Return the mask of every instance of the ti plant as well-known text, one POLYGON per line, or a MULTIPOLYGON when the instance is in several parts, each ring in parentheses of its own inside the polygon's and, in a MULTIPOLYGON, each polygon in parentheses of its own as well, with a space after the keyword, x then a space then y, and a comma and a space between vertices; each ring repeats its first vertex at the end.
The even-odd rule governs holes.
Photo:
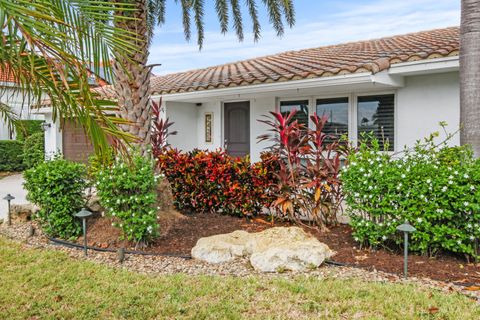
POLYGON ((164 119, 161 116, 162 108, 160 99, 159 103, 152 101, 152 131, 151 136, 152 152, 154 159, 158 159, 161 154, 163 154, 166 149, 169 145, 167 140, 170 135, 176 135, 177 131, 170 132, 170 127, 175 123, 170 122, 168 118, 164 119))
POLYGON ((346 151, 339 142, 323 132, 324 127, 328 120, 327 116, 319 117, 316 113, 310 117, 313 127, 309 128, 295 120, 296 110, 284 115, 278 112, 271 112, 272 117, 259 121, 270 127, 270 133, 258 137, 259 141, 269 140, 273 144, 270 148, 271 157, 276 161, 278 170, 275 174, 276 181, 271 188, 276 198, 272 204, 284 217, 292 220, 299 224, 310 220, 323 230, 328 225, 337 224, 337 213, 341 206, 342 199, 341 184, 339 177, 341 157, 346 151))

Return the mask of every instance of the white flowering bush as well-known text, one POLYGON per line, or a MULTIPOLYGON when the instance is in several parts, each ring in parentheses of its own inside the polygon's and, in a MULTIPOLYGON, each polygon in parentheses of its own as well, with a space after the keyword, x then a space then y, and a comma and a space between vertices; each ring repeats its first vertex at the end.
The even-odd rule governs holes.
POLYGON ((113 225, 121 229, 126 239, 138 243, 147 243, 159 235, 159 226, 157 222, 156 206, 157 200, 156 185, 157 187, 159 177, 155 175, 154 168, 154 161, 149 157, 143 157, 137 153, 133 153, 131 159, 127 160, 117 156, 111 165, 99 170, 96 176, 97 180, 96 185, 99 198, 102 205, 105 209, 107 215, 114 218, 113 225))
POLYGON ((358 152, 351 154, 341 174, 346 201, 355 240, 364 245, 374 246, 403 243, 403 236, 395 229, 406 220, 418 230, 412 234, 411 249, 426 254, 433 255, 440 249, 477 257, 477 242, 480 236, 480 162, 474 159, 470 147, 448 147, 445 141, 436 145, 434 141, 438 134, 433 134, 422 142, 418 141, 413 149, 403 151, 401 155, 392 155, 380 150, 378 142, 373 139, 360 145, 358 152))

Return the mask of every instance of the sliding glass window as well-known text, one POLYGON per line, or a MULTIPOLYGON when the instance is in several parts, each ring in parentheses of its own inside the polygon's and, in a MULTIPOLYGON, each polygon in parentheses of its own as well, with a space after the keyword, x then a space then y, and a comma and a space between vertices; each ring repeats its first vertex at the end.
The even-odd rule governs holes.
POLYGON ((331 137, 326 139, 326 143, 330 143, 335 140, 337 140, 343 135, 348 136, 348 113, 349 106, 347 97, 342 98, 318 99, 316 101, 316 111, 317 115, 321 117, 325 115, 328 117, 328 121, 325 126, 323 132, 331 137))
POLYGON ((358 139, 361 140, 363 133, 372 133, 379 141, 382 149, 387 142, 388 144, 388 151, 394 151, 394 94, 382 95, 358 97, 357 108, 358 139))
POLYGON ((308 104, 309 104, 308 100, 298 100, 294 101, 281 101, 280 106, 280 111, 284 116, 289 114, 292 111, 296 110, 297 112, 294 117, 294 120, 298 120, 298 122, 302 124, 307 128, 308 126, 308 116, 309 118, 308 109, 308 104))

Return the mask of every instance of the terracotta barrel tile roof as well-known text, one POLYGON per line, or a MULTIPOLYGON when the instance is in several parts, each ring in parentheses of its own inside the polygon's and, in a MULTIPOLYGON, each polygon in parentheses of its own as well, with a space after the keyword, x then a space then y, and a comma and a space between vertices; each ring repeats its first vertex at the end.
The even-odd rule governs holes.
POLYGON ((15 83, 17 82, 15 78, 15 76, 12 70, 11 71, 8 65, 0 65, 0 82, 15 83))
POLYGON ((459 49, 459 28, 454 27, 439 29, 377 39, 288 52, 206 68, 161 76, 151 77, 152 93, 162 94, 186 92, 273 82, 331 76, 350 73, 369 72, 376 73, 387 69, 393 64, 403 62, 437 58, 458 55, 459 49))

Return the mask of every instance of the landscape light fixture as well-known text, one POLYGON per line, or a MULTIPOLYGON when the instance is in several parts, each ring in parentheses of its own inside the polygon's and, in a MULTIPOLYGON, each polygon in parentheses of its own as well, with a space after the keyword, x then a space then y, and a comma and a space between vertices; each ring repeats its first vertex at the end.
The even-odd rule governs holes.
POLYGON ((411 225, 410 225, 408 221, 405 221, 403 224, 399 225, 396 229, 404 233, 404 278, 407 279, 408 269, 408 237, 409 233, 413 233, 417 230, 411 225))
POLYGON ((7 194, 3 199, 7 201, 8 203, 7 220, 7 225, 11 226, 11 201, 16 198, 14 197, 10 194, 7 194))
POLYGON ((75 217, 82 219, 83 234, 84 240, 84 251, 86 257, 87 255, 87 228, 86 219, 92 215, 93 213, 89 211, 84 208, 82 208, 79 212, 75 214, 75 217))

